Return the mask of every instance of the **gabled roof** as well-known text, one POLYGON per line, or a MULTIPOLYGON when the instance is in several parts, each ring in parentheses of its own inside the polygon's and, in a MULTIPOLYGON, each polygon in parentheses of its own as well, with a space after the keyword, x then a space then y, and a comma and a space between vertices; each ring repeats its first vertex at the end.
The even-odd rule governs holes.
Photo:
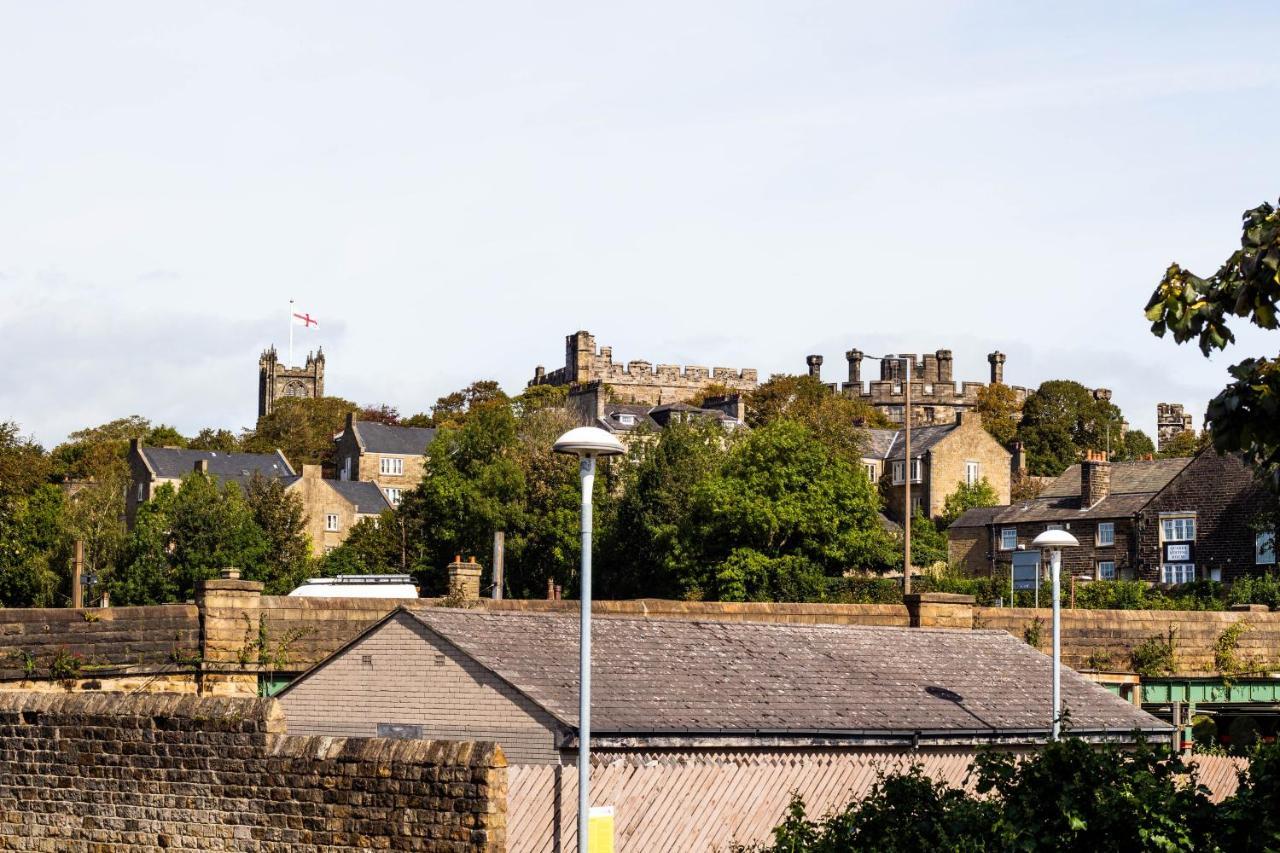
POLYGON ((1013 503, 998 514, 993 523, 1008 524, 1131 517, 1139 512, 1191 462, 1189 458, 1165 459, 1111 463, 1110 490, 1107 497, 1091 507, 1083 507, 1080 494, 1081 465, 1073 465, 1046 487, 1036 499, 1013 503))
POLYGON ((209 474, 221 480, 246 484, 255 472, 267 478, 292 477, 295 473, 283 455, 278 451, 272 454, 229 453, 220 451, 194 450, 182 448, 153 447, 143 445, 139 450, 145 462, 157 478, 180 479, 193 471, 198 461, 207 461, 209 474))
MULTIPOLYGON (((1046 707, 1051 675, 1051 659, 1005 632, 828 625, 769 624, 600 617, 593 622, 593 730, 602 737, 614 734, 863 737, 896 735, 1043 737, 1047 728, 1046 707)), ((571 613, 503 613, 444 608, 405 608, 407 614, 501 678, 570 729, 577 726, 578 680, 578 616, 571 613)), ((1126 734, 1136 729, 1165 732, 1168 726, 1069 669, 1063 669, 1063 694, 1076 732, 1126 734)))
POLYGON ((358 441, 365 452, 405 455, 424 455, 428 446, 436 437, 436 430, 432 428, 393 426, 371 421, 356 421, 353 427, 358 441))
MULTIPOLYGON (((865 457, 889 460, 905 460, 905 431, 900 429, 870 429, 868 445, 865 457)), ((913 426, 911 434, 911 451, 913 457, 921 456, 949 434, 959 427, 957 423, 929 426, 913 426)))
POLYGON ((948 528, 956 528, 985 527, 991 523, 1009 507, 1004 505, 987 507, 977 507, 966 510, 950 524, 948 528))
POLYGON ((375 483, 362 481, 325 480, 335 491, 354 506, 358 514, 379 514, 384 511, 392 508, 384 493, 375 483))

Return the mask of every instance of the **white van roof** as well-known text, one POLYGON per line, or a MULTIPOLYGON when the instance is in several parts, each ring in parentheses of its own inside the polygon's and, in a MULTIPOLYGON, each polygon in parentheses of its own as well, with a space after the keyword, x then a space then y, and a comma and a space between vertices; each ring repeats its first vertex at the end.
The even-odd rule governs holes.
POLYGON ((410 575, 342 575, 337 577, 323 578, 311 578, 289 593, 289 596, 300 597, 372 598, 416 599, 420 597, 410 575))

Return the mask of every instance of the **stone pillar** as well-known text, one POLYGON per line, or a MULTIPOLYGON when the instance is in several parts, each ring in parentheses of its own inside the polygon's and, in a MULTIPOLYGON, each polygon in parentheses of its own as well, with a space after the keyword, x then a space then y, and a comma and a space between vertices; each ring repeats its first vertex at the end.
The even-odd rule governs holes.
MULTIPOLYGON (((241 665, 246 654, 246 632, 252 633, 252 639, 257 639, 263 583, 239 578, 239 570, 227 569, 220 578, 198 581, 195 588, 196 602, 201 618, 201 657, 205 665, 230 664, 241 665)), ((258 663, 254 653, 252 663, 258 663)))
POLYGON ((860 371, 864 353, 857 349, 853 349, 846 352, 846 357, 848 364, 848 383, 851 385, 861 385, 860 371))
POLYGON ((448 587, 450 595, 467 600, 478 600, 480 596, 480 580, 482 567, 471 558, 463 562, 459 556, 447 566, 448 587))
POLYGON ((910 627, 917 628, 948 628, 972 630, 974 621, 974 608, 975 600, 973 596, 945 593, 913 593, 904 596, 904 603, 907 607, 910 627))
POLYGON ((988 355, 988 359, 990 366, 990 384, 999 384, 1003 383, 1003 370, 1006 359, 1006 355, 996 350, 988 355))
POLYGON ((953 383, 953 354, 951 350, 942 349, 937 351, 936 354, 938 365, 938 381, 940 384, 953 383))
POLYGON ((816 379, 820 378, 821 370, 821 366, 823 362, 823 356, 814 354, 806 356, 806 362, 808 366, 808 375, 816 379))

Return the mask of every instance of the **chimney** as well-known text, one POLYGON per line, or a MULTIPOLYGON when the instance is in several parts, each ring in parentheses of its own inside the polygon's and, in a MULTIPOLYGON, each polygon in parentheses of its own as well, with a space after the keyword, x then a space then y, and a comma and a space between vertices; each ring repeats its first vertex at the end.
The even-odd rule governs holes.
POLYGON ((136 455, 140 453, 143 445, 142 439, 138 437, 130 438, 129 445, 131 454, 136 455))
POLYGON ((955 415, 955 423, 958 428, 968 426, 973 426, 982 427, 982 418, 980 413, 972 410, 958 409, 955 415))
POLYGON ((1006 355, 996 350, 988 355, 988 360, 990 364, 990 384, 999 384, 1003 383, 1003 369, 1006 359, 1006 355))
POLYGON ((466 600, 478 600, 480 596, 480 588, 481 566, 474 561, 474 557, 469 557, 467 561, 462 561, 460 554, 447 566, 448 587, 450 595, 466 600))
POLYGON ((936 352, 938 367, 938 383, 942 384, 953 383, 953 355, 951 350, 942 349, 936 352))
POLYGON ((193 466, 193 470, 196 472, 207 475, 209 471, 209 462, 205 459, 199 459, 201 460, 196 460, 193 466))
POLYGON ((1091 508, 1109 495, 1110 490, 1111 466, 1106 453, 1101 451, 1087 450, 1081 466, 1081 508, 1091 508))
POLYGON ((1025 473, 1026 469, 1025 462, 1025 451, 1023 442, 1019 441, 1014 441, 1011 445, 1011 473, 1016 477, 1025 473))
POLYGON ((302 467, 302 478, 305 480, 318 480, 322 478, 322 466, 318 465, 310 465, 304 464, 302 467))
POLYGON ((349 432, 353 429, 354 424, 356 420, 356 411, 350 411, 346 414, 344 427, 344 431, 349 432))
POLYGON ((860 386, 861 382, 860 374, 861 364, 864 356, 863 352, 857 349, 853 349, 846 352, 846 357, 848 364, 848 384, 860 386))
POLYGON ((816 379, 820 378, 821 368, 823 361, 823 356, 819 355, 807 355, 806 362, 808 366, 808 375, 816 379))

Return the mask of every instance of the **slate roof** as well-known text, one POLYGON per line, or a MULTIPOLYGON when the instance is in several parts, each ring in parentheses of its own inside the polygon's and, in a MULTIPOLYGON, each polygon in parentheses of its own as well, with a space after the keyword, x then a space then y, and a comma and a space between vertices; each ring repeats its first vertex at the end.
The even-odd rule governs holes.
POLYGON ((405 455, 424 455, 429 444, 434 440, 436 433, 435 428, 428 428, 393 426, 371 421, 356 421, 355 430, 365 452, 405 455))
POLYGON ((1070 467, 1046 487, 1036 499, 1018 502, 1006 507, 993 519, 993 523, 1008 524, 1131 517, 1139 512, 1191 462, 1189 458, 1167 459, 1111 463, 1111 482, 1109 495, 1092 507, 1082 507, 1080 495, 1080 464, 1070 467))
POLYGON ((630 432, 642 426, 646 426, 654 430, 660 429, 659 425, 649 414, 652 407, 644 404, 613 403, 605 405, 604 417, 597 419, 597 425, 611 432, 630 432), (634 423, 628 424, 622 422, 618 415, 631 415, 634 419, 634 423))
MULTIPOLYGON (((1026 738, 1045 735, 1052 660, 1006 632, 852 626, 742 623, 600 617, 593 622, 593 730, 598 734, 786 736, 866 736, 923 732, 943 737, 1018 733, 1026 738)), ((577 726, 578 615, 502 613, 441 608, 407 608, 403 611, 495 673, 570 728, 577 726)), ((1063 695, 1075 731, 1082 733, 1168 731, 1167 725, 1065 667, 1062 674, 1063 695)))
POLYGON ((158 478, 180 479, 193 471, 197 461, 203 460, 208 462, 209 474, 221 480, 247 484, 255 471, 268 478, 292 477, 295 473, 282 454, 256 454, 143 446, 139 450, 158 478))
POLYGON ((375 483, 362 481, 324 480, 345 499, 355 506, 357 513, 366 514, 378 514, 392 507, 382 490, 375 483))
MULTIPOLYGON (((887 460, 905 460, 905 431, 898 429, 871 429, 867 456, 887 460)), ((927 426, 916 426, 912 428, 912 457, 921 456, 957 428, 958 424, 950 424, 927 426)))
POLYGON ((984 527, 990 524, 1009 507, 1002 505, 997 506, 969 508, 952 522, 950 528, 969 528, 984 527))

